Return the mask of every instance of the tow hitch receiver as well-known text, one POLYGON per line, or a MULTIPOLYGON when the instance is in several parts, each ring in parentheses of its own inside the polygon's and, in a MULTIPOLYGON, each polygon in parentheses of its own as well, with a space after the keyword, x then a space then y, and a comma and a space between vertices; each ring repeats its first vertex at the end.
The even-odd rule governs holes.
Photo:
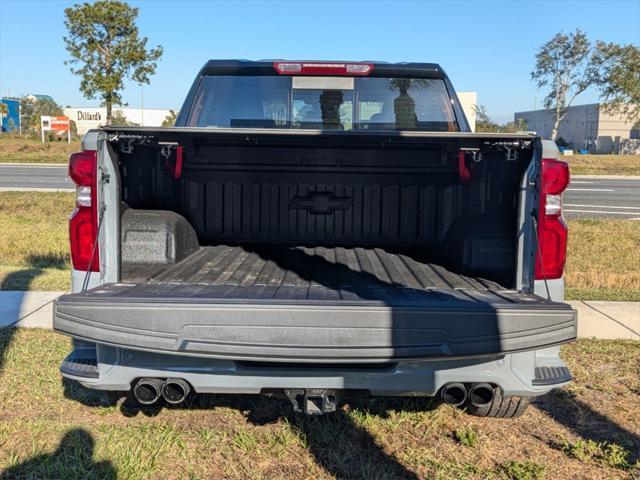
POLYGON ((337 397, 335 390, 319 389, 286 389, 285 393, 287 397, 291 402, 295 412, 305 413, 307 415, 320 415, 336 411, 337 397))

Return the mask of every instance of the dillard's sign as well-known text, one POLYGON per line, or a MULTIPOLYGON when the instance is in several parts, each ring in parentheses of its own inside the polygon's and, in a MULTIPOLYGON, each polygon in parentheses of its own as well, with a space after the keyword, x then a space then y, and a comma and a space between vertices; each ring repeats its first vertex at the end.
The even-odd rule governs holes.
POLYGON ((80 111, 78 111, 77 114, 77 120, 80 121, 99 121, 101 120, 101 116, 99 112, 92 113, 80 111))

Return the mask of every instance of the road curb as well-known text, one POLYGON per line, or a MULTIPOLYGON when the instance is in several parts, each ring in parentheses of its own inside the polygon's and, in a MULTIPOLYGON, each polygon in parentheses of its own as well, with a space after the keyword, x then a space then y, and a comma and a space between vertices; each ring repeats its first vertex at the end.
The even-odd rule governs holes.
POLYGON ((48 167, 53 167, 68 168, 68 163, 49 163, 27 162, 0 162, 0 166, 25 166, 48 167))
POLYGON ((571 179, 593 179, 614 180, 640 180, 640 175, 575 175, 571 174, 571 179))

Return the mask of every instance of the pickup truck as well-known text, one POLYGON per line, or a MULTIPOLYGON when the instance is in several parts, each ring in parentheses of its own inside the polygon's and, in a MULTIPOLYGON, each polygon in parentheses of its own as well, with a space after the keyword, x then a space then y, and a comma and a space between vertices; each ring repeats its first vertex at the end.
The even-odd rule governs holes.
POLYGON ((554 143, 530 134, 472 133, 451 83, 439 64, 415 63, 215 60, 207 62, 192 85, 173 128, 107 126, 84 136, 83 150, 70 156, 69 175, 77 186, 77 207, 69 218, 73 291, 57 299, 54 310, 54 329, 73 338, 73 350, 61 365, 62 375, 89 388, 124 393, 139 404, 180 403, 193 393, 274 394, 290 400, 294 410, 312 415, 333 412, 350 395, 431 396, 481 417, 515 417, 523 413, 530 399, 570 382, 571 375, 559 356, 559 346, 576 338, 576 312, 563 301, 563 275, 568 231, 562 216, 562 193, 569 183, 569 172, 554 143))

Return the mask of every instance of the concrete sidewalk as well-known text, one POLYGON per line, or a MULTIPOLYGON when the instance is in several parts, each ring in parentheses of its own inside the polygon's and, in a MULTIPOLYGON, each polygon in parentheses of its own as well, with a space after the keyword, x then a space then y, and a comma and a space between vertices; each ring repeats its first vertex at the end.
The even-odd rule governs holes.
MULTIPOLYGON (((631 339, 640 340, 640 302, 577 301, 568 301, 578 312, 578 337, 592 337, 604 339, 631 339)), ((0 293, 0 327, 8 326, 52 328, 52 303, 54 299, 66 292, 30 292, 10 291, 0 293)))
POLYGON ((593 337, 603 339, 629 339, 640 340, 640 302, 582 301, 567 301, 578 313, 578 337, 593 337))
POLYGON ((25 327, 52 328, 52 304, 55 299, 66 292, 14 291, 4 291, 0 293, 0 327, 12 326, 25 327))

